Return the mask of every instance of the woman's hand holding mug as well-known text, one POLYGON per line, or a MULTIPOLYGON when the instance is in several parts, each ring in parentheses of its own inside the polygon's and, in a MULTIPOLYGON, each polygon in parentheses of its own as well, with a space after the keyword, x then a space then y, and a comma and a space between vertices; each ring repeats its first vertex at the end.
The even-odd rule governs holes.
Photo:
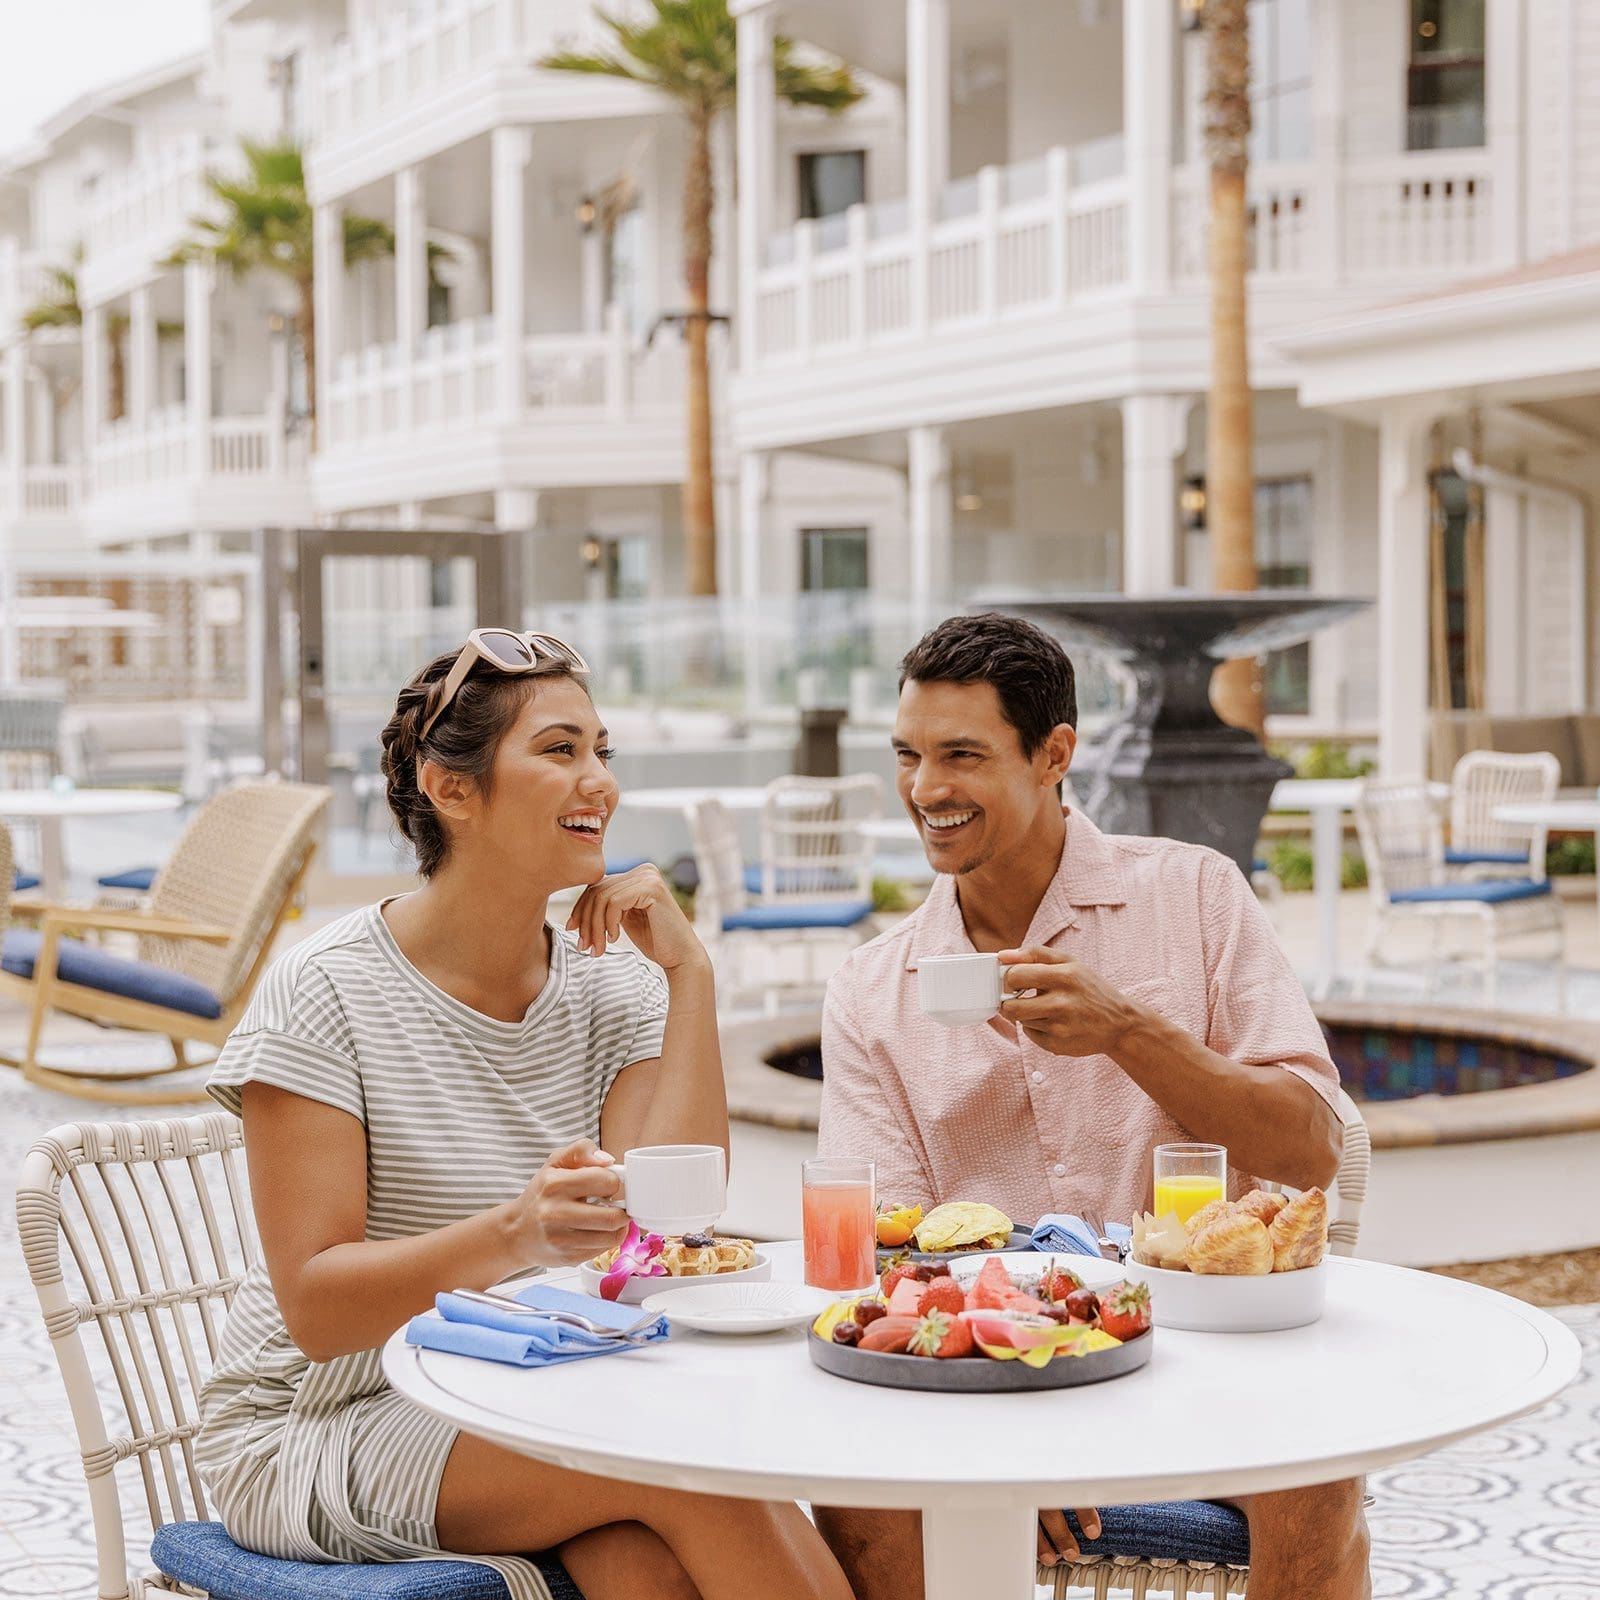
POLYGON ((629 1228, 629 1217, 621 1207, 622 1181, 614 1167, 614 1158, 587 1139, 581 1139, 553 1153, 509 1207, 509 1228, 518 1259, 530 1265, 552 1266, 576 1264, 621 1244, 629 1228))

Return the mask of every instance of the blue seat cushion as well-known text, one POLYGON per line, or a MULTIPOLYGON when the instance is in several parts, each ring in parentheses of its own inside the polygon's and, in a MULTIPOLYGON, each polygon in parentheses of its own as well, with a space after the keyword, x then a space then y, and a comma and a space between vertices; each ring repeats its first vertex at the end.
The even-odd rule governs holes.
POLYGON ((1538 898, 1552 893, 1550 880, 1504 879, 1429 885, 1391 892, 1391 903, 1422 903, 1455 902, 1494 904, 1538 898))
POLYGON ((101 888, 118 889, 141 892, 148 892, 152 887, 159 869, 153 866, 132 869, 100 877, 96 881, 101 888))
MULTIPOLYGON (((841 870, 823 871, 790 867, 774 869, 775 890, 780 893, 790 893, 800 890, 831 892, 849 890, 856 884, 855 874, 841 870)), ((744 884, 746 892, 753 895, 763 894, 765 887, 762 865, 753 863, 745 867, 744 884)))
MULTIPOLYGON (((210 1019, 220 1018, 223 1009, 215 994, 195 979, 154 964, 114 955, 80 941, 62 938, 57 946, 57 976, 64 982, 210 1019)), ((22 978, 32 978, 42 938, 37 931, 13 930, 5 932, 0 947, 0 970, 22 978)))
POLYGON ((1465 865, 1482 864, 1527 866, 1529 859, 1529 851, 1499 851, 1459 849, 1447 847, 1444 852, 1444 861, 1450 865, 1465 865))
POLYGON ((649 863, 651 858, 644 856, 626 856, 617 858, 605 857, 605 870, 608 875, 619 875, 635 868, 649 863))
POLYGON ((38 887, 41 880, 36 876, 17 869, 13 875, 13 892, 20 892, 30 890, 38 887))
MULTIPOLYGON (((481 1563, 451 1559, 361 1563, 318 1563, 268 1557, 242 1549, 230 1539, 220 1521, 191 1521, 166 1524, 158 1530, 150 1548, 153 1562, 168 1577, 205 1591, 216 1600, 508 1600, 508 1587, 498 1571, 481 1563)), ((532 1557, 548 1584, 555 1600, 584 1600, 580 1591, 554 1554, 532 1557)))
POLYGON ((1102 1535, 1094 1540, 1086 1539, 1072 1511, 1066 1512, 1068 1522, 1085 1556, 1138 1558, 1148 1560, 1174 1560, 1248 1566, 1250 1550, 1246 1514, 1233 1507, 1200 1500, 1099 1508, 1102 1535))
POLYGON ((871 900, 756 905, 723 918, 723 931, 751 930, 762 931, 796 931, 810 929, 843 929, 853 927, 872 912, 871 900))

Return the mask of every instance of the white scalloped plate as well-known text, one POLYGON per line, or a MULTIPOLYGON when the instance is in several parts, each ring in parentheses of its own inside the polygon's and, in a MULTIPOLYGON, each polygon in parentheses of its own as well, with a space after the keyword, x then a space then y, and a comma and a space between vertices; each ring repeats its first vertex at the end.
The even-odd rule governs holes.
POLYGON ((810 1323, 835 1297, 826 1291, 785 1283, 745 1283, 705 1282, 647 1296, 641 1303, 642 1309, 666 1315, 671 1324, 714 1334, 754 1334, 810 1323))

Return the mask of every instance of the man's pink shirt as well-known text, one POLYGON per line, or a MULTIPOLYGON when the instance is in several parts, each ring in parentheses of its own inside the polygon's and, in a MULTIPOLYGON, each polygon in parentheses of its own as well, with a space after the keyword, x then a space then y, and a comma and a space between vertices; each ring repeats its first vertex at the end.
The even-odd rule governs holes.
MULTIPOLYGON (((823 1024, 824 1087, 818 1143, 823 1157, 873 1159, 879 1199, 928 1205, 955 1200, 987 1201, 1026 1224, 1048 1213, 1084 1213, 1124 1222, 1151 1203, 1151 1153, 1157 1144, 1193 1137, 1105 1056, 1054 1056, 999 1018, 984 1026, 948 1028, 921 1013, 915 967, 921 956, 972 952, 951 876, 939 875, 923 905, 889 931, 854 951, 828 985, 823 1024)), ((1233 861, 1210 849, 1167 839, 1102 834, 1083 814, 1069 811, 1062 859, 1022 944, 1048 946, 1081 961, 1129 997, 1153 1009, 1232 1061, 1279 1066, 1336 1108, 1338 1078, 1310 1005, 1255 895, 1233 861)), ((1236 1195, 1251 1185, 1250 1175, 1234 1172, 1229 1186, 1236 1195)))

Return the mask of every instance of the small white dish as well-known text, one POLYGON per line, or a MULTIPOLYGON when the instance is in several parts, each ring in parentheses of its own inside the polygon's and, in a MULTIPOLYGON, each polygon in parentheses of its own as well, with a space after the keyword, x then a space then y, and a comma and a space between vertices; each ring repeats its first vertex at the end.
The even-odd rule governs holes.
POLYGON ((1290 1329, 1313 1323, 1323 1315, 1326 1293, 1327 1257, 1316 1266, 1288 1272, 1251 1276, 1202 1274, 1149 1267, 1130 1259, 1123 1270, 1129 1281, 1143 1281, 1150 1287, 1152 1319, 1156 1327, 1205 1332, 1263 1332, 1290 1329))
MULTIPOLYGON (((679 1292, 688 1288, 741 1283, 756 1284, 769 1282, 771 1275, 771 1262, 766 1253, 757 1248, 754 1253, 754 1263, 751 1267, 732 1272, 710 1275, 631 1277, 625 1281, 618 1298, 621 1303, 642 1305, 647 1297, 666 1292, 679 1292)), ((605 1274, 584 1261, 578 1268, 582 1292, 599 1298, 605 1274)))
POLYGON ((670 1324, 713 1334, 756 1334, 810 1323, 833 1298, 831 1294, 800 1285, 781 1283, 702 1281, 664 1293, 648 1295, 641 1303, 642 1309, 666 1315, 670 1324))

